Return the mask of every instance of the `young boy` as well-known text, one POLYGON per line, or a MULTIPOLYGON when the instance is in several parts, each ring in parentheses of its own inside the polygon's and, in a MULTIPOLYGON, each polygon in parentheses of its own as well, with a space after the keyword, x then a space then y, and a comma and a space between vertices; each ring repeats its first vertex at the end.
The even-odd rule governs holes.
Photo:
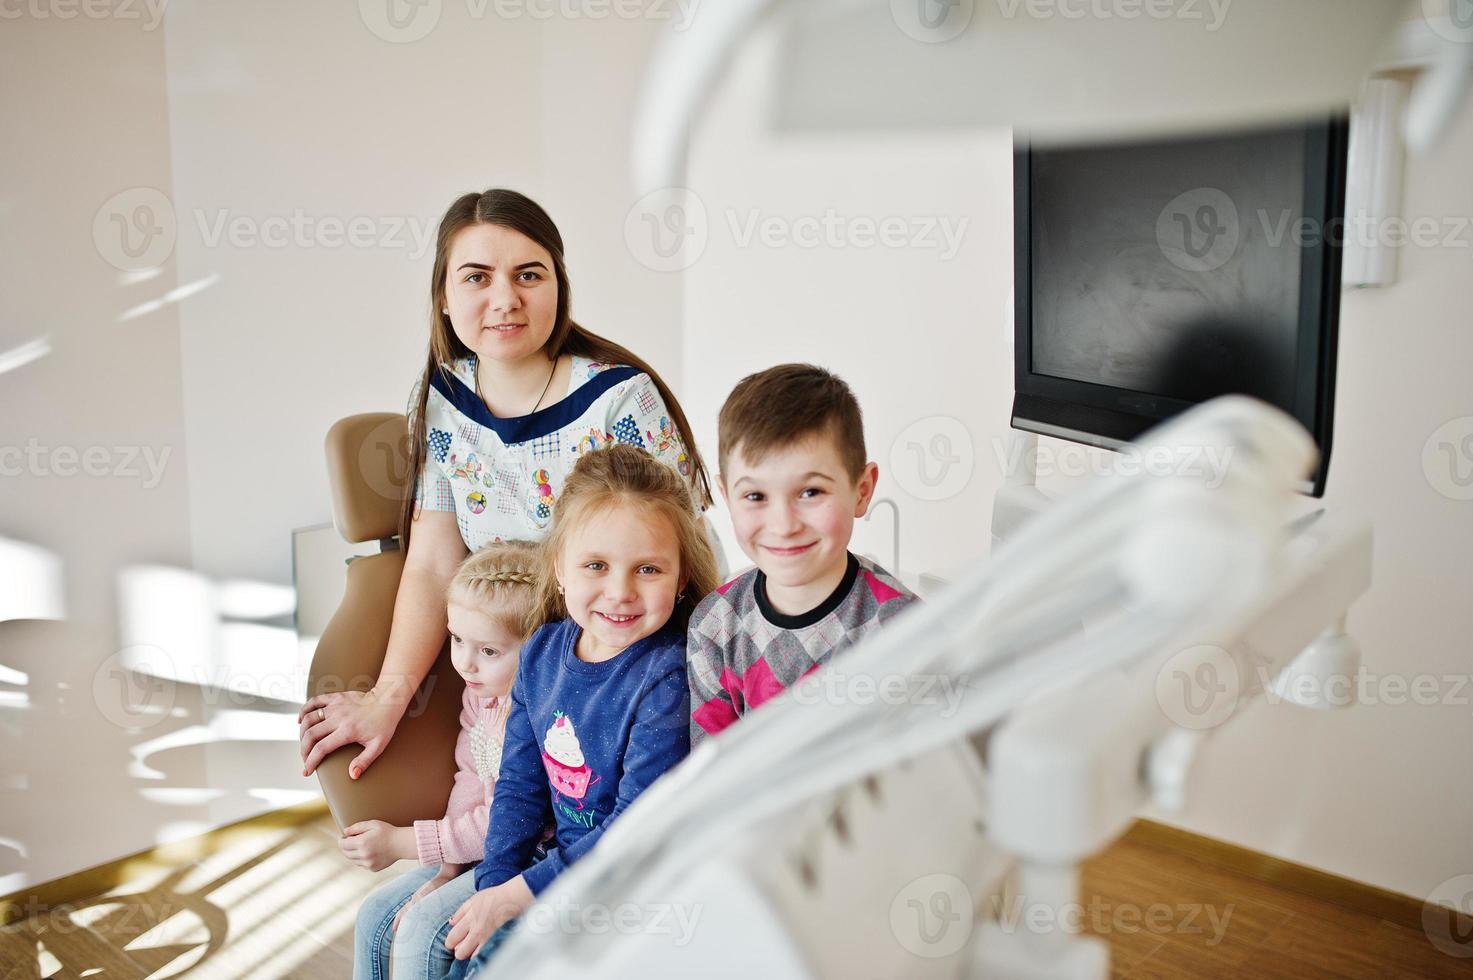
POLYGON ((728 397, 719 415, 719 485, 743 553, 757 565, 703 599, 690 619, 687 652, 692 714, 691 745, 719 732, 903 610, 916 599, 893 575, 847 551, 855 518, 865 515, 875 489, 879 467, 866 457, 860 408, 844 381, 813 365, 787 363, 744 378, 728 397))

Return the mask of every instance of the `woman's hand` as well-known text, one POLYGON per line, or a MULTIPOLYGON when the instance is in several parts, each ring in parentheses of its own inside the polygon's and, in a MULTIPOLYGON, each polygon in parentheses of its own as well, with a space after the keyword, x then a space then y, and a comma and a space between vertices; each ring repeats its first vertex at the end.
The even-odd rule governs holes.
POLYGON ((363 750, 349 765, 350 778, 357 779, 382 752, 392 737, 405 710, 406 699, 384 697, 376 688, 367 692, 348 691, 318 695, 308 700, 299 713, 300 747, 304 763, 303 776, 310 776, 325 757, 345 745, 355 743, 363 745, 363 750))
POLYGON ((352 862, 371 871, 379 871, 399 860, 417 858, 417 849, 413 827, 397 827, 380 820, 369 820, 353 824, 345 828, 338 843, 341 851, 352 862))
POLYGON ((460 875, 469 865, 442 864, 438 872, 416 890, 409 900, 397 913, 391 927, 391 931, 396 932, 403 917, 416 903, 436 889, 450 882, 460 875))
POLYGON ((452 952, 457 960, 464 960, 474 956, 497 929, 521 913, 533 903, 534 897, 520 874, 503 884, 478 892, 465 902, 449 919, 452 928, 445 941, 446 948, 452 952))

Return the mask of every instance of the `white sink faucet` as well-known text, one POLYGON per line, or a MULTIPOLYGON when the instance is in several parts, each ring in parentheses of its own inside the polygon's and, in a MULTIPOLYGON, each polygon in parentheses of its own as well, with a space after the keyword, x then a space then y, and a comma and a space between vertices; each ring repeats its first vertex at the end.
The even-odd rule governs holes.
POLYGON ((900 548, 900 514, 898 506, 892 498, 876 498, 871 504, 863 519, 869 521, 881 505, 888 505, 893 511, 893 539, 892 556, 893 564, 888 567, 888 571, 897 576, 901 575, 900 548))

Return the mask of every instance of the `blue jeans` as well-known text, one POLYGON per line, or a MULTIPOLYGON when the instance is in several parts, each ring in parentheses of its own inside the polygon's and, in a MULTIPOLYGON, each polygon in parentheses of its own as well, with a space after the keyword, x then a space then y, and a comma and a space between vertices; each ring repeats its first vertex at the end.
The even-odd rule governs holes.
POLYGON ((487 975, 484 967, 496 950, 509 936, 519 919, 513 918, 500 927, 491 935, 474 956, 466 960, 454 962, 445 980, 469 980, 487 975))
MULTIPOLYGON (((504 942, 517 922, 518 918, 513 918, 497 929, 487 940, 476 954, 466 960, 453 961, 446 980, 462 980, 484 974, 483 965, 490 959, 496 948, 504 942)), ((528 866, 534 865, 546 858, 551 849, 556 848, 556 841, 549 838, 538 843, 535 847, 528 866)), ((400 980, 396 972, 395 980, 400 980)), ((474 893, 474 881, 471 886, 474 893)))
POLYGON ((397 932, 392 931, 393 919, 418 888, 435 875, 439 867, 422 866, 379 886, 364 901, 359 911, 355 931, 354 980, 388 980, 391 954, 394 980, 442 980, 454 961, 443 943, 450 930, 449 918, 474 892, 474 869, 467 871, 425 896, 405 914, 397 932))

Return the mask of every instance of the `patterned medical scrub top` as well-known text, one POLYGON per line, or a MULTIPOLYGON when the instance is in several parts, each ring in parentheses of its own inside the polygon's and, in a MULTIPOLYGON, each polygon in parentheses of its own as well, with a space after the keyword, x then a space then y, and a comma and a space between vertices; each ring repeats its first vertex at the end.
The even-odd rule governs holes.
MULTIPOLYGON (((650 376, 630 366, 605 364, 574 356, 569 391, 562 400, 528 415, 504 419, 494 416, 475 392, 476 359, 472 356, 454 361, 450 377, 434 371, 426 411, 428 445, 425 466, 416 487, 416 509, 455 512, 464 543, 472 551, 497 540, 541 540, 550 528, 553 505, 580 454, 621 441, 646 450, 690 480, 693 469, 672 418, 650 376)), ((417 387, 411 395, 409 411, 414 412, 417 387)))

